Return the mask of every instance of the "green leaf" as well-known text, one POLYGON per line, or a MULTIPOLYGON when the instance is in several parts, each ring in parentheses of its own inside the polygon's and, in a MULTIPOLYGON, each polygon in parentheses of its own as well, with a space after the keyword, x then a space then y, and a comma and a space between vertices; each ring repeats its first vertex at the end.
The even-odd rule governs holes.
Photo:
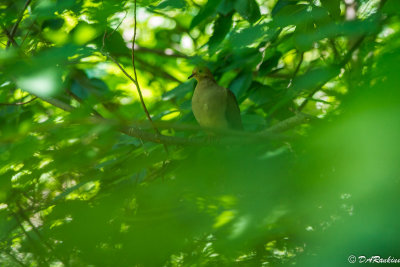
POLYGON ((381 10, 385 13, 392 14, 390 15, 400 14, 400 1, 396 0, 387 0, 387 1, 381 10))
POLYGON ((186 82, 179 85, 173 89, 165 93, 162 98, 165 101, 170 100, 176 98, 183 98, 186 94, 194 89, 194 85, 195 83, 194 79, 191 80, 186 82))
POLYGON ((265 128, 266 124, 265 118, 263 116, 256 114, 246 114, 242 116, 243 124, 244 125, 246 130, 251 131, 259 130, 260 129, 265 128))
POLYGON ((245 19, 252 23, 256 22, 261 16, 259 7, 256 1, 254 0, 236 0, 235 4, 234 5, 235 10, 245 19))
POLYGON ((279 52, 274 53, 271 57, 265 59, 261 65, 259 69, 259 72, 260 76, 266 75, 266 74, 270 73, 272 69, 276 67, 282 55, 282 53, 278 51, 279 52))
POLYGON ((250 86, 252 81, 252 73, 247 71, 238 75, 231 83, 229 87, 229 88, 235 95, 239 100, 244 94, 250 86))
POLYGON ((55 12, 56 13, 61 14, 66 10, 71 10, 75 11, 80 9, 83 1, 79 0, 67 0, 57 1, 47 0, 44 0, 40 1, 34 2, 33 7, 33 14, 39 18, 44 18, 42 19, 54 17, 55 12))
POLYGON ((74 35, 72 37, 75 44, 79 45, 83 45, 93 40, 102 35, 102 32, 99 31, 99 29, 96 24, 89 24, 85 22, 81 22, 70 32, 74 35))
POLYGON ((70 89, 72 93, 81 99, 87 99, 89 96, 88 90, 81 85, 81 84, 76 81, 73 81, 70 89))
POLYGON ((222 0, 221 4, 219 5, 217 9, 218 13, 222 14, 223 15, 227 15, 232 11, 234 10, 234 1, 230 0, 222 0))
MULTIPOLYGON (((236 49, 254 44, 262 38, 268 36, 271 32, 268 28, 267 30, 268 25, 266 24, 259 24, 257 25, 248 27, 248 28, 243 29, 239 32, 234 32, 229 38, 232 45, 236 49)), ((264 40, 265 42, 265 39, 261 39, 264 40)))
POLYGON ((286 5, 281 8, 275 15, 273 22, 276 27, 285 27, 289 25, 296 25, 296 26, 307 21, 309 21, 312 19, 308 11, 307 10, 309 6, 309 5, 305 4, 301 4, 297 5, 289 4, 291 5, 286 5))
MULTIPOLYGON (((108 37, 105 40, 104 45, 104 49, 108 52, 112 54, 129 54, 130 50, 127 46, 120 32, 116 31, 112 31, 114 30, 110 28, 107 28, 108 37)), ((103 38, 104 37, 100 36, 95 40, 95 42, 98 47, 102 47, 103 45, 103 38)))
POLYGON ((249 99, 253 101, 256 105, 260 106, 265 104, 270 103, 274 100, 275 100, 275 96, 277 93, 273 88, 267 85, 262 84, 258 82, 253 82, 251 85, 251 91, 249 95, 249 99))
POLYGON ((186 7, 186 2, 183 0, 164 0, 156 6, 155 5, 154 9, 182 9, 186 7))
POLYGON ((321 1, 321 5, 327 9, 332 18, 336 19, 339 18, 340 14, 341 14, 340 5, 341 0, 319 0, 321 1))
POLYGON ((64 19, 62 18, 55 18, 53 19, 49 19, 45 21, 44 22, 42 25, 42 29, 47 28, 51 29, 52 30, 59 30, 64 24, 64 19))
POLYGON ((191 22, 190 27, 190 29, 192 29, 198 25, 204 20, 215 14, 218 6, 221 2, 223 0, 209 0, 196 16, 195 16, 191 22))
POLYGON ((299 1, 297 0, 278 0, 278 2, 277 2, 272 10, 271 15, 274 16, 284 7, 288 5, 294 5, 299 1))
POLYGON ((26 75, 20 76, 17 81, 17 85, 22 89, 35 95, 46 98, 49 97, 53 97, 57 95, 61 92, 62 86, 62 78, 61 73, 58 69, 54 68, 47 69, 38 70, 26 75))
POLYGON ((212 54, 214 53, 220 43, 224 40, 226 35, 229 31, 232 25, 232 19, 233 13, 231 13, 225 16, 223 15, 220 15, 214 24, 214 29, 213 34, 210 39, 208 43, 209 47, 209 53, 212 54))

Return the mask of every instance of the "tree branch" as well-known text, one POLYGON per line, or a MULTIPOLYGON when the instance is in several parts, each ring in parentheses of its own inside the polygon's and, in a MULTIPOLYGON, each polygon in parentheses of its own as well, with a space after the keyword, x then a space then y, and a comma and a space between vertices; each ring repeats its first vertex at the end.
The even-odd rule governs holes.
MULTIPOLYGON (((295 116, 295 118, 290 118, 276 124, 272 127, 261 132, 253 133, 241 131, 217 129, 205 129, 197 126, 193 126, 165 123, 163 122, 150 124, 150 121, 146 124, 135 123, 135 126, 129 126, 122 125, 118 128, 120 132, 133 137, 151 142, 167 145, 192 145, 196 146, 203 145, 218 145, 241 144, 253 144, 261 141, 272 140, 286 140, 287 137, 278 134, 307 121, 311 116, 302 113, 295 116), (185 130, 198 131, 203 130, 213 132, 217 134, 217 138, 203 137, 188 137, 168 136, 157 133, 153 133, 143 130, 143 128, 152 128, 153 125, 161 128, 170 129, 185 130)), ((65 111, 70 112, 74 110, 72 106, 56 99, 37 97, 42 100, 65 111)), ((115 122, 96 115, 88 117, 96 123, 107 123, 115 125, 115 122)))
POLYGON ((299 61, 293 74, 292 78, 293 80, 296 76, 300 68, 304 58, 304 52, 301 52, 299 61))
POLYGON ((4 32, 8 39, 6 46, 6 47, 10 46, 8 44, 9 40, 15 47, 19 47, 19 46, 16 42, 13 37, 4 25, 2 25, 3 32, 4 32))
POLYGON ((13 40, 16 33, 18 27, 22 19, 25 12, 25 11, 29 5, 31 1, 32 0, 27 0, 16 22, 12 28, 10 32, 9 40, 7 42, 6 48, 7 48, 11 45, 12 41, 13 40))
MULTIPOLYGON (((135 84, 137 91, 139 95, 140 101, 143 109, 149 122, 151 123, 153 128, 157 135, 161 135, 159 131, 156 126, 155 126, 148 110, 145 103, 139 83, 137 76, 137 74, 135 62, 135 48, 134 50, 137 32, 137 2, 138 1, 134 0, 134 34, 132 40, 132 50, 131 48, 132 54, 132 64, 134 72, 135 80, 135 84)), ((168 155, 168 149, 164 142, 164 148, 168 155)))
POLYGON ((35 97, 34 97, 28 101, 24 102, 7 103, 0 103, 0 106, 13 106, 24 105, 32 102, 38 98, 36 95, 35 97))
MULTIPOLYGON (((367 34, 363 34, 356 40, 352 46, 345 55, 344 55, 342 60, 337 65, 338 68, 342 68, 350 61, 352 57, 354 52, 358 49, 364 40, 367 36, 367 34)), ((310 92, 302 103, 297 110, 300 112, 305 107, 309 100, 313 98, 314 94, 321 89, 324 84, 330 80, 330 79, 317 86, 313 91, 310 92)), ((379 4, 378 11, 378 12, 382 10, 383 6, 386 4, 387 0, 381 0, 379 4)))
POLYGON ((136 80, 130 75, 126 72, 126 71, 119 63, 115 58, 108 53, 104 54, 113 61, 124 74, 127 77, 136 85, 136 80))
MULTIPOLYGON (((134 48, 136 39, 137 31, 137 15, 136 17, 137 2, 138 1, 134 0, 134 34, 132 40, 132 50, 131 48, 132 54, 132 64, 134 72, 135 80, 135 84, 137 91, 138 92, 141 104, 144 111, 148 120, 152 123, 152 119, 146 106, 138 80, 137 75, 135 60, 135 50, 134 48)), ((158 128, 154 127, 155 132, 159 134, 158 128)))
POLYGON ((25 229, 22 223, 24 223, 20 220, 19 215, 20 214, 14 213, 14 217, 17 222, 19 227, 24 234, 27 238, 32 247, 33 250, 36 250, 41 260, 45 262, 47 266, 50 266, 49 263, 45 257, 43 257, 43 254, 46 254, 46 250, 45 252, 44 249, 43 245, 42 247, 40 243, 37 247, 37 242, 33 239, 25 229), (43 251, 41 251, 42 249, 43 251))
POLYGON ((284 120, 276 124, 261 132, 261 134, 267 134, 284 132, 294 127, 310 121, 311 119, 315 119, 316 118, 312 116, 304 113, 299 113, 294 116, 284 120))
MULTIPOLYGON (((362 43, 366 36, 365 34, 364 34, 356 40, 356 41, 336 67, 338 68, 342 68, 350 61, 355 50, 357 50, 362 43)), ((321 89, 323 85, 327 83, 332 77, 326 81, 323 82, 310 92, 305 99, 298 108, 296 111, 301 112, 307 104, 309 100, 313 98, 314 94, 321 89)))

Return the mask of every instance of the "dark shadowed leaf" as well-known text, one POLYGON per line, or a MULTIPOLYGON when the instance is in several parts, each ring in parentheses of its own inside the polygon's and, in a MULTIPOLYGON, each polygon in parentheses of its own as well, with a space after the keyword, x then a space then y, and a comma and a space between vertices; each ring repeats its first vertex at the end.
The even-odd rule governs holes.
POLYGON ((195 82, 193 78, 192 80, 186 82, 179 85, 175 88, 167 92, 163 95, 163 100, 167 101, 168 100, 175 98, 179 99, 184 97, 187 93, 191 92, 194 88, 194 86, 195 82))
POLYGON ((247 20, 252 23, 256 22, 261 16, 259 7, 256 1, 254 0, 235 0, 234 8, 241 16, 247 20))
POLYGON ((209 47, 209 53, 214 53, 218 47, 220 43, 224 40, 226 35, 229 31, 232 25, 232 19, 233 13, 229 13, 228 15, 220 15, 216 21, 215 20, 213 34, 210 39, 208 43, 209 47))
POLYGON ((214 15, 215 14, 219 4, 220 4, 222 0, 209 0, 205 5, 199 12, 192 20, 190 25, 190 29, 194 28, 195 27, 201 23, 204 20, 209 17, 214 15))
POLYGON ((321 5, 327 9, 329 13, 332 17, 332 18, 337 19, 339 18, 341 12, 340 8, 341 0, 321 0, 321 5))
POLYGON ((275 5, 273 9, 272 10, 271 15, 274 16, 284 7, 288 5, 293 5, 298 4, 296 3, 300 1, 298 0, 278 0, 275 5))
POLYGON ((228 15, 234 8, 234 4, 235 2, 231 0, 222 0, 222 1, 218 7, 217 11, 221 14, 226 15, 228 15))
POLYGON ((265 75, 271 72, 272 69, 276 67, 278 63, 280 58, 281 58, 282 54, 281 52, 277 51, 269 57, 265 59, 262 63, 259 68, 259 72, 261 76, 265 75))
POLYGON ((229 89, 234 93, 239 101, 250 86, 252 81, 252 73, 247 71, 240 74, 233 80, 229 86, 229 89))
POLYGON ((259 25, 252 26, 242 30, 238 32, 234 32, 230 35, 230 39, 229 37, 231 43, 236 49, 241 47, 248 46, 257 42, 258 41, 262 40, 264 41, 268 39, 271 35, 272 31, 267 30, 269 25, 265 24, 257 24, 259 25))

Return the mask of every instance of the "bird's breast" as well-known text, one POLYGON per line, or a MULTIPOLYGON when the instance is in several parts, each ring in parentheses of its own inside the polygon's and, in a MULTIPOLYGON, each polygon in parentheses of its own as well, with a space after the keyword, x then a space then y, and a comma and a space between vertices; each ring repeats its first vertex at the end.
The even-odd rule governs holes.
POLYGON ((226 105, 226 93, 223 88, 218 86, 214 87, 199 83, 196 88, 192 100, 192 109, 195 117, 199 124, 204 127, 219 128, 223 128, 227 127, 227 123, 225 115, 226 105))

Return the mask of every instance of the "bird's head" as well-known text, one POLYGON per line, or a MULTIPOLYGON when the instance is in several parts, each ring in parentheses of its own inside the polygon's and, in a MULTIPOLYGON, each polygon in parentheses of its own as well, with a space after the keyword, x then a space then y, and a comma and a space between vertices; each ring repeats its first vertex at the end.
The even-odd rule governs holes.
POLYGON ((198 81, 201 79, 208 78, 214 79, 213 78, 213 76, 211 72, 207 67, 203 66, 198 66, 196 67, 195 67, 192 73, 188 78, 189 79, 193 77, 198 81))

